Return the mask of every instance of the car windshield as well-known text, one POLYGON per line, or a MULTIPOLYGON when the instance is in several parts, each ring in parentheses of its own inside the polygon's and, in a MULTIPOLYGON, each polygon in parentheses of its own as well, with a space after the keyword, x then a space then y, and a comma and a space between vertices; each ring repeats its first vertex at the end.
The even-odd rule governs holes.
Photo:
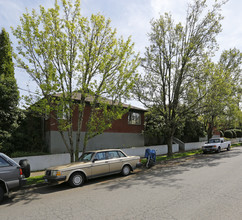
POLYGON ((81 156, 78 160, 80 162, 87 162, 91 161, 92 157, 94 153, 92 152, 88 152, 86 153, 85 153, 82 155, 81 156))
POLYGON ((220 139, 211 139, 210 138, 209 143, 219 143, 220 141, 220 139))

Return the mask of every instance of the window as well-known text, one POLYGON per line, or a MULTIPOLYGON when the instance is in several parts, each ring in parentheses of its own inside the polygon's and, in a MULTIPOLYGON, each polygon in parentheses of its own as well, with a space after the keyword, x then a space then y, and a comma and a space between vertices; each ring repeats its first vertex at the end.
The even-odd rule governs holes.
POLYGON ((141 114, 139 113, 133 112, 129 112, 128 119, 128 124, 135 125, 141 125, 141 114))
POLYGON ((120 157, 117 151, 111 151, 109 152, 108 153, 108 157, 109 159, 118 158, 120 157))
POLYGON ((95 156, 95 158, 93 159, 98 160, 105 160, 106 158, 106 152, 98 152, 95 156))
POLYGON ((0 158, 0 167, 4 167, 9 166, 11 165, 5 160, 1 157, 0 158))
POLYGON ((93 155, 93 153, 92 152, 88 152, 84 154, 79 158, 79 160, 77 161, 82 162, 86 162, 90 161, 93 155))
POLYGON ((122 157, 126 157, 126 155, 125 155, 120 151, 118 151, 119 156, 122 157))

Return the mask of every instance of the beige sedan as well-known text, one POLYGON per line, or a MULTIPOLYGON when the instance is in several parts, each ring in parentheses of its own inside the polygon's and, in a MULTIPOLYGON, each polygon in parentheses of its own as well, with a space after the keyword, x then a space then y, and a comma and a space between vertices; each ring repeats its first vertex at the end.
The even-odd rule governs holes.
POLYGON ((118 149, 109 149, 107 150, 102 150, 86 152, 79 158, 78 162, 71 163, 66 165, 58 166, 49 168, 46 170, 44 178, 47 183, 56 182, 58 183, 67 182, 73 187, 77 187, 82 185, 86 180, 94 178, 113 174, 120 173, 125 176, 130 174, 136 167, 140 167, 141 165, 139 156, 128 156, 122 151, 118 149))

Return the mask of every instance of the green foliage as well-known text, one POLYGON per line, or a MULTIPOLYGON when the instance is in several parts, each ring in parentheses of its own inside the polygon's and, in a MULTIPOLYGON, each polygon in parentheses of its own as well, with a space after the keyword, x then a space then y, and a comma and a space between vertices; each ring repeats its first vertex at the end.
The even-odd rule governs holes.
POLYGON ((238 138, 241 138, 242 136, 242 130, 236 129, 235 130, 236 134, 238 138))
POLYGON ((19 110, 18 117, 16 124, 18 125, 13 131, 10 138, 9 139, 8 144, 5 144, 5 146, 1 151, 13 157, 23 156, 38 155, 40 151, 42 154, 46 154, 47 149, 43 139, 44 139, 43 134, 46 133, 42 130, 43 128, 43 122, 41 118, 39 117, 34 116, 30 111, 19 110))
POLYGON ((154 145, 163 144, 164 140, 164 119, 159 115, 155 113, 155 109, 150 109, 150 111, 145 113, 145 120, 144 129, 145 145, 154 145))
POLYGON ((136 84, 135 91, 139 99, 148 108, 156 108, 159 115, 163 117, 166 130, 165 133, 168 143, 168 154, 172 156, 172 139, 177 128, 183 121, 184 116, 200 108, 200 102, 207 92, 204 80, 207 76, 207 72, 201 71, 203 66, 203 62, 209 56, 213 54, 217 47, 216 40, 216 36, 221 30, 221 23, 222 17, 219 11, 224 3, 215 2, 210 11, 206 11, 206 1, 198 0, 193 4, 189 4, 185 24, 175 23, 171 15, 167 13, 156 20, 151 20, 151 31, 149 34, 150 45, 146 51, 145 56, 142 60, 142 65, 145 71, 145 75, 140 77, 136 84))
POLYGON ((43 179, 44 175, 39 175, 41 176, 37 176, 29 177, 27 179, 27 185, 30 185, 41 184, 45 183, 44 178, 43 179))
POLYGON ((197 118, 198 117, 187 117, 185 121, 184 127, 183 127, 182 131, 181 140, 185 143, 193 142, 197 142, 199 141, 199 137, 205 137, 205 133, 203 125, 197 118))
POLYGON ((13 158, 20 157, 34 156, 47 155, 49 154, 45 152, 38 152, 34 151, 36 152, 22 151, 16 151, 10 154, 7 155, 11 155, 9 156, 13 158))
POLYGON ((233 138, 237 138, 237 135, 235 130, 233 129, 231 129, 232 135, 233 133, 233 138))
POLYGON ((226 130, 224 133, 224 137, 229 138, 233 138, 233 132, 230 130, 226 130))
MULTIPOLYGON (((136 69, 139 64, 138 56, 134 54, 133 45, 130 38, 125 41, 122 37, 118 38, 116 34, 116 30, 111 28, 111 21, 100 14, 92 15, 89 19, 80 15, 80 0, 75 0, 74 4, 70 1, 61 0, 61 7, 56 0, 54 8, 46 9, 41 6, 38 14, 34 9, 31 13, 27 12, 20 18, 21 24, 13 32, 19 42, 17 59, 18 65, 27 72, 37 84, 39 88, 40 97, 28 99, 38 101, 33 107, 33 110, 42 115, 48 115, 56 121, 58 128, 72 161, 74 160, 74 151, 77 160, 79 152, 80 137, 85 106, 85 101, 88 96, 94 97, 93 104, 96 106, 95 102, 99 96, 103 96, 111 99, 113 103, 120 103, 121 99, 129 98, 131 90, 137 77, 136 74, 136 69), (73 110, 78 107, 78 125, 76 139, 76 145, 74 148, 73 131, 73 110), (65 118, 57 116, 61 113, 65 118), (66 137, 63 132, 68 132, 66 137)), ((110 119, 119 117, 120 112, 115 110, 113 113, 109 110, 110 119), (117 114, 114 118, 115 111, 117 114)), ((104 127, 102 122, 100 122, 101 131, 95 131, 95 133, 101 133, 104 127)), ((98 118, 96 114, 91 114, 91 116, 98 118)), ((90 122, 96 121, 90 118, 90 122)))
POLYGON ((220 137, 224 137, 224 133, 221 129, 219 132, 220 132, 220 137))
POLYGON ((13 132, 17 126, 16 122, 18 114, 18 109, 17 107, 19 99, 19 95, 16 82, 14 75, 14 65, 12 59, 12 50, 10 41, 8 33, 3 28, 0 34, 0 119, 1 117, 0 124, 0 150, 3 151, 11 148, 10 140, 13 132))

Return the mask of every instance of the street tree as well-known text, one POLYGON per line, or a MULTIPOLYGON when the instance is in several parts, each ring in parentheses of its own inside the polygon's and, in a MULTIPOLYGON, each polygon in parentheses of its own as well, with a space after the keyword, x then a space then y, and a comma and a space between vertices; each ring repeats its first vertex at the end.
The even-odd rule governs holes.
POLYGON ((17 85, 16 80, 14 74, 14 66, 12 58, 12 50, 11 43, 9 38, 9 34, 7 33, 5 29, 2 29, 0 36, 0 119, 1 117, 0 124, 0 150, 7 152, 11 149, 6 148, 11 148, 10 141, 11 135, 16 126, 16 121, 18 113, 18 108, 19 94, 17 85))
POLYGON ((206 74, 197 70, 206 58, 212 56, 217 48, 216 38, 217 34, 221 32, 221 21, 223 18, 220 12, 222 5, 226 3, 217 1, 209 8, 207 7, 206 0, 194 0, 193 3, 188 5, 187 13, 185 23, 175 23, 171 15, 167 13, 156 20, 151 20, 151 31, 149 35, 150 46, 146 48, 145 56, 142 60, 142 64, 145 72, 136 85, 135 92, 140 101, 147 107, 151 107, 156 109, 157 114, 161 115, 164 119, 165 127, 165 135, 167 139, 168 149, 168 155, 172 155, 172 147, 173 137, 177 127, 184 116, 192 111, 199 106, 199 102, 206 94, 203 87, 206 74))
MULTIPOLYGON (((13 33, 19 41, 17 61, 20 67, 26 70, 26 71, 38 85, 40 96, 36 105, 32 105, 34 110, 42 114, 47 113, 57 121, 58 129, 67 149, 70 154, 71 162, 78 158, 80 145, 83 140, 81 138, 81 130, 83 123, 84 111, 87 97, 92 97, 91 112, 88 123, 84 146, 90 138, 101 133, 110 126, 110 122, 121 117, 121 115, 127 111, 121 108, 121 100, 128 97, 136 78, 136 69, 139 64, 138 57, 134 52, 133 48, 133 44, 130 37, 126 40, 117 37, 116 30, 111 28, 110 20, 99 14, 93 15, 89 18, 83 17, 80 12, 80 0, 76 0, 75 2, 62 0, 60 6, 56 0, 54 8, 46 9, 40 5, 40 12, 38 13, 33 9, 31 14, 27 11, 20 19, 21 23, 16 29, 13 29, 13 33), (73 112, 77 107, 78 113, 77 131, 73 131, 73 112), (111 100, 108 105, 102 96, 111 100), (81 94, 80 99, 76 101, 77 94, 81 94), (76 139, 74 140, 74 132, 76 132, 76 139), (50 114, 54 112, 58 114, 50 114)), ((82 150, 85 151, 86 147, 82 150)))
POLYGON ((233 127, 239 127, 241 123, 242 101, 242 67, 242 54, 239 49, 233 48, 234 49, 224 50, 220 57, 219 64, 223 70, 227 72, 229 76, 226 80, 230 82, 230 86, 231 90, 230 98, 227 101, 227 106, 225 110, 226 115, 224 113, 220 119, 220 124, 224 124, 225 129, 226 128, 233 127))
POLYGON ((213 130, 215 126, 218 130, 220 127, 219 118, 221 119, 226 113, 226 112, 231 106, 233 102, 232 92, 233 90, 233 86, 231 82, 231 72, 226 70, 219 64, 214 63, 210 61, 209 65, 205 65, 204 67, 209 73, 206 79, 206 86, 207 94, 201 102, 203 108, 201 112, 201 117, 203 121, 205 129, 207 133, 207 138, 210 139, 213 135, 213 130))

